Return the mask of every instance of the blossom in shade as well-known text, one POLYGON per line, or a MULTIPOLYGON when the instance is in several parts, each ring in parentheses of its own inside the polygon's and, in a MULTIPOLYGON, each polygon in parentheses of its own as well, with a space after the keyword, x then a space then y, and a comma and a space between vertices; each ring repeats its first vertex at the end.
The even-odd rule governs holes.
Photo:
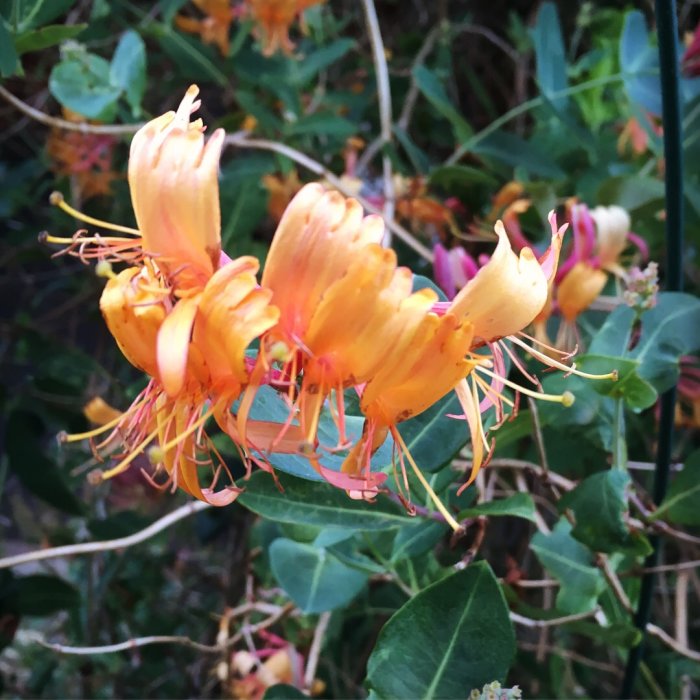
POLYGON ((175 16, 175 26, 183 32, 199 35, 204 43, 216 45, 223 57, 229 56, 229 36, 231 24, 235 20, 237 13, 229 0, 193 0, 193 3, 204 16, 200 19, 180 14, 175 16))

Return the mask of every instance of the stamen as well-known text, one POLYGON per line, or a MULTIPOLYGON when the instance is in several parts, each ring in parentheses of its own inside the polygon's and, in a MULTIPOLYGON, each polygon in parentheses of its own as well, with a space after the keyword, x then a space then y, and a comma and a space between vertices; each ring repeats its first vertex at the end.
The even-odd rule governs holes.
POLYGON ((532 356, 544 363, 566 372, 588 379, 601 380, 607 380, 618 381, 618 370, 614 370, 606 374, 594 374, 581 371, 576 369, 576 365, 569 366, 551 358, 531 347, 516 337, 512 336, 508 338, 521 347, 532 356))
POLYGON ((139 236, 141 235, 139 230, 103 221, 89 216, 78 211, 66 203, 63 196, 60 192, 55 191, 51 193, 49 200, 52 205, 57 206, 62 210, 71 216, 83 222, 111 230, 122 232, 139 236))
POLYGON ((111 469, 101 472, 97 471, 93 473, 98 477, 102 481, 107 480, 125 471, 128 466, 141 454, 146 446, 158 435, 159 429, 157 428, 140 443, 134 448, 128 456, 111 469))
MULTIPOLYGON (((69 434, 62 430, 57 436, 57 438, 60 443, 74 442, 94 437, 110 430, 118 425, 126 416, 126 412, 112 420, 92 430, 83 433, 73 434, 69 434)), ((132 409, 136 407, 133 405, 132 409)))
POLYGON ((391 432, 395 440, 399 445, 402 451, 412 468, 416 476, 428 494, 438 510, 442 514, 446 521, 456 533, 462 530, 460 525, 450 513, 427 481, 412 457, 401 435, 397 429, 392 428, 391 432))
POLYGON ((559 395, 542 393, 536 392, 521 386, 503 377, 499 377, 495 374, 484 367, 480 365, 476 365, 475 369, 491 377, 500 379, 503 383, 516 391, 536 399, 557 403, 561 403, 564 407, 570 407, 575 402, 575 397, 573 393, 569 391, 565 391, 564 393, 559 395))
POLYGON ((165 454, 171 449, 179 444, 190 435, 195 432, 212 416, 216 409, 216 405, 214 405, 208 410, 202 416, 191 424, 188 428, 161 447, 161 448, 165 454))

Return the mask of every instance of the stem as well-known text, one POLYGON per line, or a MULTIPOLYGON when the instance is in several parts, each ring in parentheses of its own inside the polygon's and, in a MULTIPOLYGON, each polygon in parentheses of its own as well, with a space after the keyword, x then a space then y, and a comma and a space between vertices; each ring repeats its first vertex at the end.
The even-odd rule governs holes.
MULTIPOLYGON (((656 0, 655 5, 659 50, 663 116, 664 150, 665 161, 666 235, 667 266, 666 273, 666 289, 670 291, 681 291, 682 285, 683 226, 684 222, 683 185, 682 125, 679 97, 678 58, 676 4, 675 0, 656 0)), ((666 495, 672 452, 676 392, 674 388, 661 396, 661 411, 653 493, 654 502, 659 505, 666 495)), ((654 574, 652 570, 643 577, 635 624, 645 635, 651 613, 654 584, 654 574)), ((621 692, 621 698, 628 698, 632 696, 643 652, 644 636, 639 645, 630 651, 621 692)), ((653 549, 644 566, 653 569, 659 562, 660 539, 656 536, 650 539, 653 549)))
POLYGON ((627 470, 628 455, 626 439, 625 417, 624 413, 625 403, 623 398, 617 398, 615 401, 613 419, 613 442, 612 469, 627 470))

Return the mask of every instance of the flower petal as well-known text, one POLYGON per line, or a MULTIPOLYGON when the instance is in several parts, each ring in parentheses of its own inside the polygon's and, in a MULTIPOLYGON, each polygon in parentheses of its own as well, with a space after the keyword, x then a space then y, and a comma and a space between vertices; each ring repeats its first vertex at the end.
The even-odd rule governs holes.
POLYGON ((192 328, 197 312, 199 296, 180 300, 163 322, 158 333, 157 344, 157 360, 160 380, 168 396, 176 396, 184 387, 192 328))
POLYGON ((513 252, 502 222, 498 221, 495 226, 500 241, 489 261, 457 295, 448 310, 459 318, 464 319, 473 324, 475 338, 484 343, 516 333, 526 327, 539 313, 547 300, 548 279, 531 249, 525 247, 518 256, 513 252))

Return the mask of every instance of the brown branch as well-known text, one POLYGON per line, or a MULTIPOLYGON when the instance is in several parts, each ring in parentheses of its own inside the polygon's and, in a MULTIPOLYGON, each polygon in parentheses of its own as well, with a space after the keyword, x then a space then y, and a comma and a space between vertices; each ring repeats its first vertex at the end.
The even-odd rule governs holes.
POLYGON ((110 540, 83 543, 43 549, 0 559, 0 569, 8 568, 32 562, 77 555, 121 549, 138 544, 152 537, 166 529, 178 521, 211 507, 209 504, 199 501, 194 501, 184 505, 156 521, 144 529, 126 537, 110 540))
POLYGON ((133 134, 145 124, 141 123, 118 125, 96 125, 85 122, 73 122, 60 118, 51 116, 29 105, 18 98, 0 84, 0 94, 5 100, 27 116, 34 120, 47 126, 87 134, 128 135, 133 134))

